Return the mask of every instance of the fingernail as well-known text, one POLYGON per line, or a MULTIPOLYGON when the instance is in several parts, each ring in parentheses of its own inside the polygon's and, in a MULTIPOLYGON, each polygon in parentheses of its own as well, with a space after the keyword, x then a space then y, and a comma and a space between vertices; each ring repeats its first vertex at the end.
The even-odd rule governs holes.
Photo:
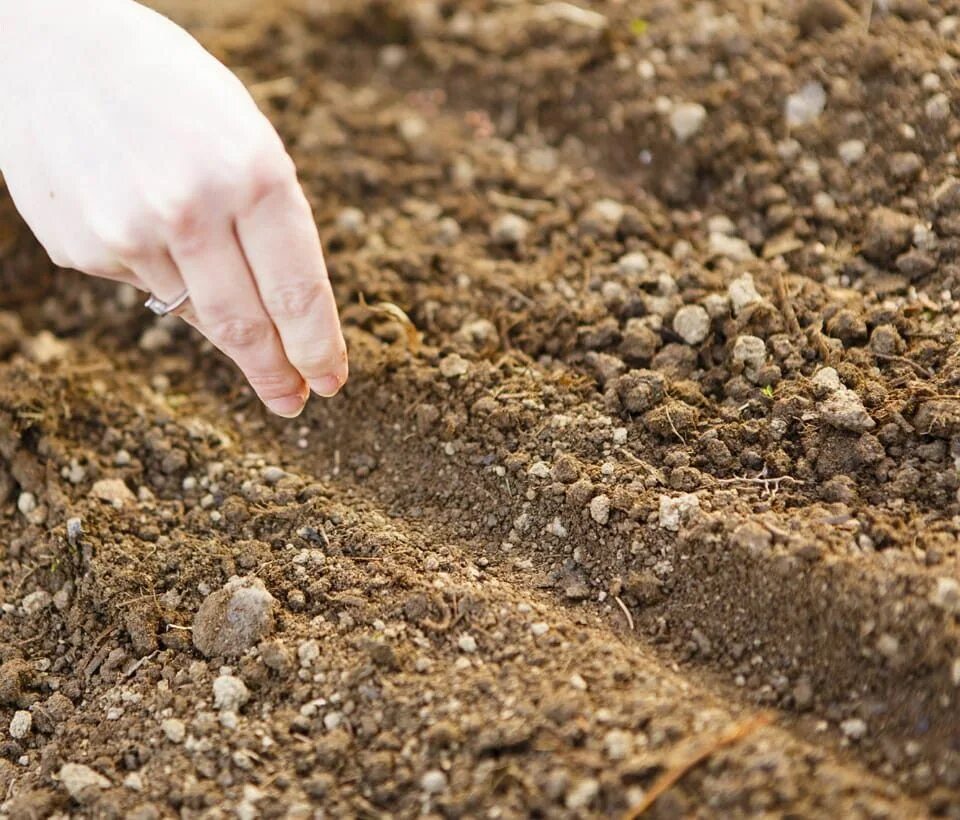
POLYGON ((341 385, 340 379, 335 376, 329 375, 310 381, 309 383, 312 390, 319 395, 325 397, 331 397, 335 395, 339 392, 341 385))
POLYGON ((297 394, 271 400, 266 403, 268 408, 275 414, 284 418, 292 419, 298 417, 302 412, 306 402, 304 396, 297 394))

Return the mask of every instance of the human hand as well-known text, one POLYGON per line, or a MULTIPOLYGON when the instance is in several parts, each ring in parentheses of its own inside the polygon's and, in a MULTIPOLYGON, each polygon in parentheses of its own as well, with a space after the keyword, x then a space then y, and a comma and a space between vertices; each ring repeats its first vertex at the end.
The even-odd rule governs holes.
POLYGON ((276 414, 292 418, 300 413, 311 391, 332 397, 347 379, 346 349, 313 215, 282 141, 238 79, 176 24, 130 0, 0 0, 0 167, 17 208, 57 265, 133 284, 167 302, 187 289, 191 299, 180 313, 238 365, 262 401, 276 414))

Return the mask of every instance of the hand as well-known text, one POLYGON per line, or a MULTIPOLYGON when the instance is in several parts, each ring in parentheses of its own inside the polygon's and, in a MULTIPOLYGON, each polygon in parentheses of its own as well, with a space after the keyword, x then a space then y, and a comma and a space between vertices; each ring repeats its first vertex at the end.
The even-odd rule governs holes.
POLYGON ((0 0, 0 166, 16 206, 57 265, 130 283, 169 302, 186 289, 191 298, 182 315, 239 366, 262 401, 276 414, 290 418, 300 414, 310 391, 332 397, 347 379, 346 350, 312 212, 281 140, 238 79, 177 25, 131 0, 0 0))

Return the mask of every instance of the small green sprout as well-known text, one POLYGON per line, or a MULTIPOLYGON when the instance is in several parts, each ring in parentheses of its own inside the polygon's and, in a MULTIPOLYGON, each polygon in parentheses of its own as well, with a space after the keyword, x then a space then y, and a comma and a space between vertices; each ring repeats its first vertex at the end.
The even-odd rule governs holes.
POLYGON ((762 388, 762 394, 768 398, 772 399, 774 395, 774 391, 772 385, 768 385, 762 388))
POLYGON ((648 21, 642 18, 636 18, 630 22, 630 29, 634 36, 641 37, 645 35, 649 29, 649 25, 648 21))

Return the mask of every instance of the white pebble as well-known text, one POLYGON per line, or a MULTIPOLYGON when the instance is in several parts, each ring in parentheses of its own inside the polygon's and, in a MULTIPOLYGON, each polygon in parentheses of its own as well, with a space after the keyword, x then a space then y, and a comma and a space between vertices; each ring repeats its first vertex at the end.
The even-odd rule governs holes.
POLYGON ((594 522, 600 525, 607 525, 610 515, 610 497, 604 494, 596 495, 590 502, 589 507, 590 515, 594 522))
POLYGON ((825 108, 827 97, 824 87, 818 82, 812 82, 805 85, 797 92, 788 96, 785 105, 785 115, 787 126, 791 128, 803 126, 817 119, 825 108))
POLYGON ((678 310, 673 319, 673 330, 689 345, 697 345, 704 341, 709 334, 711 323, 710 317, 705 308, 699 305, 685 305, 678 310))
POLYGON ((421 788, 429 794, 439 794, 446 790, 447 786, 447 777, 443 771, 435 769, 425 773, 421 779, 421 788))
POLYGON ((242 679, 232 675, 220 675, 213 682, 214 703, 215 707, 222 711, 236 712, 250 699, 250 693, 242 679))
POLYGON ((29 711, 19 710, 14 713, 9 725, 9 731, 12 738, 17 739, 23 739, 30 733, 32 726, 32 716, 29 711))
POLYGON ((458 647, 463 651, 467 653, 474 653, 477 649, 477 644, 476 639, 471 635, 466 633, 461 635, 458 641, 458 647))
POLYGON ((161 721, 161 728, 168 740, 177 744, 182 743, 186 735, 186 728, 183 721, 175 718, 169 718, 161 721))
POLYGON ((863 158, 866 152, 866 144, 861 140, 855 139, 845 141, 838 146, 838 154, 841 160, 845 165, 850 166, 855 164, 863 158))
POLYGON ((684 142, 701 130, 706 119, 707 113, 706 109, 700 103, 682 102, 673 106, 669 116, 670 126, 675 136, 679 142, 684 142))

